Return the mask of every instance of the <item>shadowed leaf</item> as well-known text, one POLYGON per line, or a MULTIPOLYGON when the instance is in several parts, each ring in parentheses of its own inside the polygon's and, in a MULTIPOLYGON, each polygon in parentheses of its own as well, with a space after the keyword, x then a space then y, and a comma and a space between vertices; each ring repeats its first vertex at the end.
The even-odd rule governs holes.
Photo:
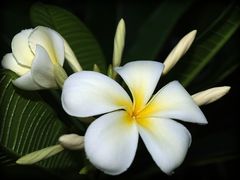
POLYGON ((149 17, 140 28, 138 31, 135 41, 132 46, 126 54, 125 57, 127 60, 140 59, 155 59, 168 37, 171 32, 181 17, 188 9, 194 0, 184 1, 180 3, 177 1, 163 1, 159 6, 149 17))
MULTIPOLYGON (((11 81, 17 77, 13 72, 2 70, 0 73, 0 142, 1 150, 0 155, 1 163, 5 164, 15 164, 14 161, 21 156, 29 153, 58 143, 58 137, 65 133, 66 127, 61 121, 49 105, 45 104, 37 92, 23 91, 14 87, 11 81)), ((79 162, 68 152, 63 152, 50 158, 39 162, 38 165, 45 168, 54 169, 72 168, 75 169, 79 167, 79 162)))
POLYGON ((188 86, 193 80, 201 71, 213 58, 221 49, 236 31, 239 27, 240 23, 240 9, 236 7, 232 8, 228 8, 223 12, 221 12, 225 15, 220 17, 208 31, 204 33, 204 35, 199 38, 190 49, 190 50, 186 55, 173 70, 172 76, 177 77, 181 81, 184 86, 188 86))

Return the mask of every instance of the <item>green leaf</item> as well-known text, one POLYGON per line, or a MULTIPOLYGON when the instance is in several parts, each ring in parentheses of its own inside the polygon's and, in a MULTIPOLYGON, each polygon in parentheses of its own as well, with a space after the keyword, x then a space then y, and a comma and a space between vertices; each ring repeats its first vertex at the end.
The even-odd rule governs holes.
POLYGON ((193 82, 191 84, 191 89, 194 87, 195 90, 204 89, 208 87, 218 86, 221 82, 222 81, 234 72, 239 67, 240 63, 239 58, 240 60, 240 55, 238 49, 237 49, 239 42, 238 33, 235 33, 231 38, 224 46, 222 49, 206 67, 200 72, 201 76, 195 78, 193 82))
POLYGON ((105 68, 105 59, 103 54, 100 48, 98 43, 92 34, 84 24, 78 18, 68 11, 64 9, 55 6, 36 3, 31 8, 30 14, 33 25, 36 26, 40 25, 49 27, 55 30, 61 34, 67 41, 73 50, 78 60, 83 68, 84 69, 92 70, 94 64, 96 64, 103 69, 105 68))
POLYGON ((139 29, 137 34, 136 39, 133 46, 130 48, 125 57, 129 60, 136 59, 154 59, 157 55, 163 46, 169 35, 183 14, 187 11, 194 0, 186 0, 180 3, 176 1, 167 1, 167 0, 162 2, 159 6, 150 16, 139 29))
POLYGON ((11 166, 16 164, 15 161, 16 157, 15 157, 10 153, 12 152, 7 151, 1 144, 0 149, 0 167, 7 166, 11 166))
POLYGON ((174 77, 178 77, 178 80, 180 80, 184 86, 188 86, 193 80, 203 69, 214 57, 221 49, 236 31, 239 27, 240 23, 240 9, 236 7, 232 8, 225 8, 227 9, 221 13, 225 15, 220 15, 220 19, 219 17, 214 24, 208 31, 203 33, 205 34, 199 38, 190 49, 190 50, 186 55, 173 70, 174 77))
MULTIPOLYGON (((37 92, 23 91, 14 87, 11 81, 17 77, 13 72, 6 70, 2 70, 0 73, 0 144, 0 159, 2 164, 13 164, 13 159, 14 161, 19 157, 29 153, 58 143, 58 137, 65 133, 66 127, 57 116, 54 112, 53 109, 42 100, 37 92)), ((48 159, 41 161, 37 164, 42 167, 52 169, 61 169, 68 168, 79 169, 79 162, 73 155, 65 151, 48 159)))

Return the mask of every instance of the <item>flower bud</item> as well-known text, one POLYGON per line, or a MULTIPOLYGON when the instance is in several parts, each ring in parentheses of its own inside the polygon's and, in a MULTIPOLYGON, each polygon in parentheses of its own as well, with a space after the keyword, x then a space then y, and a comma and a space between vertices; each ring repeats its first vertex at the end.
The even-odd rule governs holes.
POLYGON ((217 87, 208 89, 197 93, 193 95, 192 96, 193 99, 198 106, 205 105, 206 105, 215 101, 219 99, 229 92, 230 88, 229 86, 224 86, 222 87, 217 87))
POLYGON ((93 69, 93 71, 97 72, 101 72, 101 71, 98 65, 96 64, 94 64, 93 69))
POLYGON ((113 60, 113 67, 117 67, 121 64, 122 54, 125 42, 125 23, 123 19, 121 19, 118 24, 115 35, 114 39, 114 43, 113 60))
POLYGON ((113 67, 110 63, 108 67, 107 74, 108 76, 114 79, 115 77, 114 76, 115 70, 114 72, 113 67))
POLYGON ((70 66, 73 70, 74 72, 78 72, 82 70, 82 68, 77 59, 74 53, 69 45, 65 39, 64 40, 64 49, 65 57, 70 66))
POLYGON ((65 149, 74 150, 79 150, 83 148, 84 146, 84 136, 80 136, 76 134, 68 134, 60 136, 59 141, 59 142, 65 149))
POLYGON ((178 61, 187 51, 190 47, 192 43, 195 38, 197 31, 195 30, 193 30, 182 38, 170 53, 165 60, 163 64, 165 65, 165 67, 163 71, 163 74, 167 74, 174 66, 178 61))
POLYGON ((23 156, 16 161, 17 164, 33 164, 45 159, 46 159, 64 150, 62 146, 58 144, 59 145, 56 145, 50 146, 40 150, 36 151, 33 152, 23 156))

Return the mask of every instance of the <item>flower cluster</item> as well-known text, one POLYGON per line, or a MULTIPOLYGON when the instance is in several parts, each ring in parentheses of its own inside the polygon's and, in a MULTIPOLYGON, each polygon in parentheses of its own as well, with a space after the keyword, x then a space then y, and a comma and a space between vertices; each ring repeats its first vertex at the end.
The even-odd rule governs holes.
POLYGON ((58 88, 59 84, 58 85, 57 79, 59 75, 55 73, 57 68, 58 69, 63 66, 65 58, 66 58, 71 66, 77 71, 81 70, 81 67, 76 58, 73 52, 68 44, 60 34, 50 28, 39 26, 34 29, 30 29, 24 30, 19 33, 15 35, 12 41, 12 53, 9 53, 4 56, 2 62, 2 66, 7 69, 11 70, 18 74, 20 77, 13 81, 13 84, 18 87, 25 90, 36 90, 52 88, 58 88))
POLYGON ((77 117, 89 117, 99 115, 99 117, 92 122, 87 129, 84 137, 73 134, 64 135, 59 138, 59 144, 29 154, 19 159, 16 163, 23 164, 31 164, 60 152, 64 149, 76 150, 85 149, 86 155, 90 162, 97 168, 108 174, 115 175, 119 174, 127 170, 135 157, 139 136, 140 136, 156 164, 164 172, 169 174, 183 162, 191 142, 191 134, 185 127, 175 120, 180 120, 193 123, 202 124, 207 124, 207 120, 198 106, 210 103, 220 98, 228 92, 231 87, 221 87, 209 89, 191 96, 178 81, 173 81, 164 86, 153 95, 161 75, 165 75, 178 61, 187 51, 191 45, 196 35, 196 30, 189 33, 181 39, 163 63, 149 60, 139 60, 127 63, 123 66, 120 66, 122 54, 124 46, 125 30, 125 25, 122 19, 117 28, 114 42, 113 65, 109 67, 109 71, 108 76, 100 72, 82 70, 73 52, 68 44, 60 34, 49 28, 40 26, 33 29, 23 30, 12 39, 12 53, 7 54, 3 57, 2 66, 17 73, 20 77, 13 81, 13 84, 19 88, 26 90, 37 90, 62 87, 62 92, 61 99, 63 108, 69 115, 77 117), (65 57, 75 73, 68 77, 63 68, 65 57), (114 78, 118 75, 121 77, 130 91, 130 96, 127 92, 114 78))

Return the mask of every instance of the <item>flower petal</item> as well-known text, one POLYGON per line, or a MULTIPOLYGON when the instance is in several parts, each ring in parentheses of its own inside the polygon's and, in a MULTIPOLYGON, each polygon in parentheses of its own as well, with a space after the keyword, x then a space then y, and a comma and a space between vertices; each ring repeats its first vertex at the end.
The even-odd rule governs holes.
POLYGON ((11 70, 21 76, 22 75, 28 72, 29 70, 30 72, 30 69, 21 65, 18 64, 16 60, 13 56, 12 53, 10 53, 6 54, 3 58, 1 64, 2 62, 2 66, 3 68, 11 70))
POLYGON ((34 81, 32 77, 31 72, 29 72, 27 73, 13 81, 13 84, 17 87, 24 90, 36 90, 45 89, 39 85, 34 81))
POLYGON ((121 76, 128 86, 132 94, 135 106, 135 109, 140 110, 144 107, 152 95, 153 92, 157 84, 162 72, 163 68, 163 64, 158 62, 152 61, 134 61, 136 62, 131 62, 121 67, 115 69, 120 76, 121 76))
POLYGON ((49 28, 41 26, 37 26, 30 35, 29 38, 29 43, 31 48, 34 53, 36 49, 36 45, 41 45, 47 52, 53 64, 58 63, 62 66, 64 62, 64 41, 60 34, 53 30, 49 28))
POLYGON ((16 59, 19 64, 27 67, 31 67, 32 61, 34 57, 34 55, 31 50, 28 43, 28 39, 30 34, 32 33, 33 29, 26 29, 28 30, 23 30, 19 33, 15 35, 12 41, 12 44, 11 44, 13 55, 16 59))
POLYGON ((45 49, 39 45, 37 45, 36 48, 36 54, 31 69, 32 77, 36 83, 45 88, 56 88, 58 87, 56 82, 53 67, 53 65, 45 49))
POLYGON ((98 168, 108 174, 115 175, 119 174, 127 170, 127 169, 131 164, 134 158, 136 152, 138 140, 138 134, 137 127, 135 123, 125 111, 117 111, 102 116, 93 122, 89 127, 85 135, 85 148, 86 154, 92 164, 98 168))
POLYGON ((161 118, 146 118, 140 120, 138 124, 138 128, 140 135, 143 140, 155 163, 159 166, 161 170, 168 174, 170 173, 182 163, 186 155, 188 148, 191 143, 191 135, 187 129, 182 125, 173 120, 161 118))
POLYGON ((100 73, 91 71, 81 71, 70 76, 64 83, 62 94, 62 105, 65 111, 72 116, 85 117, 101 114, 119 109, 130 109, 132 104, 131 99, 122 87, 116 82, 110 78, 100 73))
POLYGON ((190 122, 204 124, 208 123, 204 115, 200 109, 194 102, 192 98, 188 93, 177 80, 169 83, 161 89, 158 92, 152 99, 148 104, 146 107, 140 114, 141 117, 156 117, 171 118, 185 121, 190 122))

